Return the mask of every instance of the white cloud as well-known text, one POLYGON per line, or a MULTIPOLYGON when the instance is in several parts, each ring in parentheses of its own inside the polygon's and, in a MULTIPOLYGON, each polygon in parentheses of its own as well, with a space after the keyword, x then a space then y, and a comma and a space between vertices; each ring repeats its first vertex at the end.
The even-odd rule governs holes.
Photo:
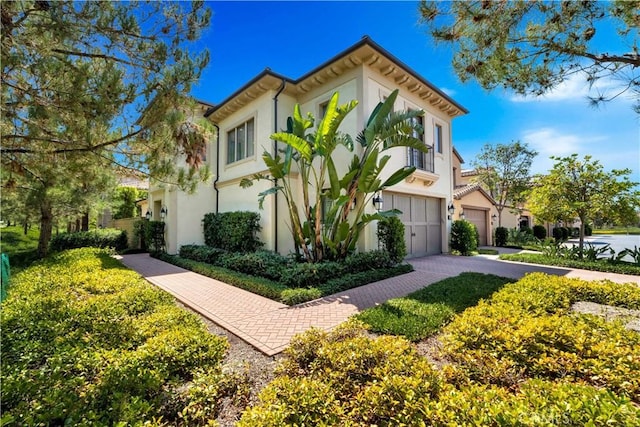
POLYGON ((545 94, 540 96, 525 96, 514 94, 509 97, 509 100, 513 102, 549 102, 570 101, 577 100, 583 102, 590 96, 595 97, 602 95, 606 97, 611 97, 617 95, 623 88, 621 83, 610 77, 604 77, 597 80, 590 87, 586 73, 580 73, 572 74, 561 83, 545 94))
POLYGON ((530 148, 534 149, 539 153, 532 166, 532 173, 545 173, 552 168, 554 161, 549 157, 553 156, 562 157, 577 153, 581 155, 588 153, 594 155, 595 158, 599 158, 598 151, 603 149, 603 154, 607 149, 606 144, 600 143, 607 138, 597 135, 589 135, 587 136, 574 133, 566 133, 554 128, 548 127, 546 128, 524 130, 521 134, 521 141, 529 144, 530 148))

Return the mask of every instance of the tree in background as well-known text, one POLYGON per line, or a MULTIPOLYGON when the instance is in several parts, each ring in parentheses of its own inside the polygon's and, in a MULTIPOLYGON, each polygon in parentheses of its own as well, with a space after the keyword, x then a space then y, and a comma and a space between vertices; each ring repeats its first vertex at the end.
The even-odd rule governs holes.
POLYGON ((453 65, 458 77, 464 82, 474 78, 483 88, 491 90, 497 87, 509 88, 519 94, 539 96, 548 92, 576 73, 584 73, 587 83, 592 84, 603 77, 617 80, 620 85, 613 95, 601 93, 589 99, 595 104, 608 101, 630 90, 636 102, 635 109, 640 114, 640 75, 637 71, 640 61, 637 42, 638 37, 640 1, 616 0, 608 2, 594 1, 462 1, 444 2, 423 0, 420 5, 421 20, 427 25, 428 31, 435 41, 447 43, 454 51, 453 65), (623 52, 599 51, 596 47, 599 33, 605 25, 613 25, 617 35, 628 50, 623 52))
POLYGON ((628 175, 632 172, 627 169, 605 172, 600 162, 587 155, 581 161, 576 154, 568 157, 551 157, 556 161, 549 174, 536 177, 531 191, 528 198, 528 206, 533 215, 542 220, 552 222, 567 218, 579 218, 580 222, 579 245, 580 257, 582 257, 585 229, 586 224, 600 217, 614 217, 621 211, 634 210, 640 207, 640 192, 634 188, 638 183, 630 182, 628 175))
POLYGON ((398 214, 396 210, 367 214, 364 208, 370 205, 375 194, 402 181, 415 171, 414 167, 400 168, 383 181, 381 175, 391 156, 382 153, 394 147, 410 147, 425 153, 427 148, 422 140, 414 136, 422 133, 424 129, 412 119, 422 114, 420 110, 393 112, 393 106, 398 94, 396 89, 371 114, 364 129, 356 136, 356 141, 362 148, 362 155, 354 154, 345 176, 339 177, 334 160, 338 147, 344 147, 350 154, 355 149, 352 136, 339 132, 340 125, 349 112, 357 106, 356 99, 340 106, 338 93, 334 93, 328 104, 325 114, 313 132, 307 134, 307 130, 314 127, 314 117, 309 113, 306 117, 302 115, 299 104, 295 106, 293 117, 289 118, 287 132, 273 133, 270 138, 286 146, 276 157, 266 151, 263 156, 270 175, 258 174, 241 182, 242 187, 250 186, 254 180, 277 180, 277 184, 260 194, 260 207, 267 195, 282 193, 287 204, 292 235, 296 247, 309 262, 318 262, 328 258, 343 259, 354 250, 361 232, 368 223, 398 214), (302 191, 302 198, 298 193, 298 185, 302 191))
POLYGON ((528 187, 531 179, 530 170, 533 159, 539 153, 528 148, 527 144, 516 141, 509 144, 485 144, 472 163, 477 173, 474 181, 482 185, 495 201, 498 214, 498 226, 501 227, 502 212, 507 205, 518 206, 524 201, 524 194, 528 187))
POLYGON ((114 211, 113 215, 113 219, 130 218, 137 216, 137 207, 136 202, 145 197, 147 191, 139 190, 134 187, 128 187, 124 186, 122 187, 117 187, 115 191, 114 202, 113 207, 114 211))
POLYGON ((136 173, 159 178, 169 177, 183 188, 193 188, 197 180, 208 178, 208 168, 199 166, 208 129, 186 116, 193 107, 186 98, 192 83, 197 81, 209 58, 207 52, 190 52, 188 47, 208 25, 211 12, 200 2, 77 2, 68 0, 7 2, 0 3, 2 23, 1 75, 3 112, 0 125, 3 190, 20 191, 20 197, 32 201, 39 213, 41 233, 39 252, 42 257, 46 254, 56 209, 66 206, 86 206, 98 191, 108 191, 106 173, 112 176, 117 172, 136 173), (187 169, 176 166, 174 157, 186 156, 189 165, 187 169))

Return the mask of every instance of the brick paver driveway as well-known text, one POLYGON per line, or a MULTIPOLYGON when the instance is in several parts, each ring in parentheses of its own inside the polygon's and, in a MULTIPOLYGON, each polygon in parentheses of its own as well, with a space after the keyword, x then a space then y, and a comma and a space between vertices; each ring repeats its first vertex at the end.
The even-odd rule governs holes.
POLYGON ((146 254, 123 255, 120 260, 130 268, 136 271, 152 283, 175 296, 178 300, 257 348, 268 355, 274 355, 286 348, 292 336, 313 327, 331 329, 359 311, 382 303, 391 298, 403 296, 448 277, 452 277, 464 272, 474 272, 489 273, 518 279, 529 272, 539 271, 550 274, 594 280, 607 279, 618 282, 629 282, 640 283, 640 277, 506 262, 480 257, 462 257, 446 255, 431 256, 410 261, 415 268, 414 272, 342 292, 303 304, 291 307, 155 259, 146 254))

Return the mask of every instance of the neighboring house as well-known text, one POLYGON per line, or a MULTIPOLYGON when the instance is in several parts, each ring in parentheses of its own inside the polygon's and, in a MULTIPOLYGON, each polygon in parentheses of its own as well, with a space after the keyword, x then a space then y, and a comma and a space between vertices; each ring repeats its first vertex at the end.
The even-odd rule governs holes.
MULTIPOLYGON (((450 223, 447 219, 447 206, 451 203, 453 190, 452 167, 452 118, 466 114, 467 110, 368 37, 364 37, 356 44, 296 80, 266 69, 219 104, 214 105, 200 104, 203 109, 208 107, 205 114, 218 130, 217 138, 208 145, 206 160, 214 174, 214 183, 200 185, 197 191, 190 195, 170 187, 163 188, 153 185, 149 193, 149 203, 154 219, 160 219, 160 211, 165 210, 167 252, 176 253, 181 245, 193 243, 203 244, 202 219, 206 213, 244 210, 260 212, 261 218, 261 239, 267 249, 285 254, 294 250, 285 203, 282 197, 267 196, 262 211, 258 207, 258 193, 269 188, 270 182, 261 181, 244 190, 239 185, 241 180, 254 174, 267 172, 261 156, 264 151, 274 152, 276 148, 269 135, 286 128, 287 117, 291 115, 295 104, 300 103, 303 114, 310 112, 317 118, 321 117, 332 94, 339 91, 341 104, 357 98, 359 104, 344 121, 341 130, 355 137, 377 104, 383 100, 395 89, 399 89, 395 110, 420 109, 426 111, 420 120, 424 128, 423 140, 430 148, 427 154, 401 147, 390 150, 391 158, 386 168, 387 175, 404 166, 414 166, 418 169, 406 180, 381 194, 385 210, 395 208, 403 212, 400 216, 406 228, 405 234, 409 257, 447 252, 450 223)), ((358 250, 370 250, 378 247, 376 228, 372 223, 361 236, 358 250)), ((352 155, 340 147, 336 152, 336 164, 339 174, 345 172, 352 155)), ((372 205, 365 208, 371 213, 376 211, 372 205)))
MULTIPOLYGON (((497 211, 495 208, 495 200, 479 184, 471 182, 470 178, 476 174, 472 171, 464 171, 461 166, 464 161, 455 148, 453 148, 453 178, 454 182, 453 199, 453 204, 454 210, 452 215, 452 219, 460 219, 464 218, 475 225, 478 231, 479 242, 479 246, 492 245, 494 231, 497 226, 497 211)), ((505 215, 503 210, 503 220, 505 215)))
MULTIPOLYGON (((492 197, 474 178, 479 174, 474 170, 463 170, 461 166, 464 161, 454 147, 453 175, 454 181, 453 203, 455 211, 452 219, 460 219, 462 214, 466 220, 476 225, 479 235, 479 245, 493 245, 493 233, 498 226, 498 212, 496 208, 496 202, 492 197)), ((505 206, 502 211, 501 226, 507 228, 517 228, 521 226, 532 227, 534 218, 525 206, 505 206)))

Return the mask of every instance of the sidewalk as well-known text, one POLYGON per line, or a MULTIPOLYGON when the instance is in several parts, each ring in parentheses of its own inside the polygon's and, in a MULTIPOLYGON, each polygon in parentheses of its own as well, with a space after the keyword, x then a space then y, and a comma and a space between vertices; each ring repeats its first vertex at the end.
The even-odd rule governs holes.
POLYGON ((594 280, 608 279, 614 281, 640 283, 640 277, 505 262, 478 257, 464 257, 439 255, 411 260, 414 272, 359 287, 296 306, 288 306, 150 257, 147 253, 120 256, 122 263, 139 273, 150 282, 173 295, 183 303, 268 355, 277 354, 286 348, 292 336, 313 327, 331 329, 359 311, 382 303, 389 299, 403 296, 448 277, 456 276, 463 272, 477 272, 494 274, 518 279, 528 272, 539 271, 551 274, 594 280))

